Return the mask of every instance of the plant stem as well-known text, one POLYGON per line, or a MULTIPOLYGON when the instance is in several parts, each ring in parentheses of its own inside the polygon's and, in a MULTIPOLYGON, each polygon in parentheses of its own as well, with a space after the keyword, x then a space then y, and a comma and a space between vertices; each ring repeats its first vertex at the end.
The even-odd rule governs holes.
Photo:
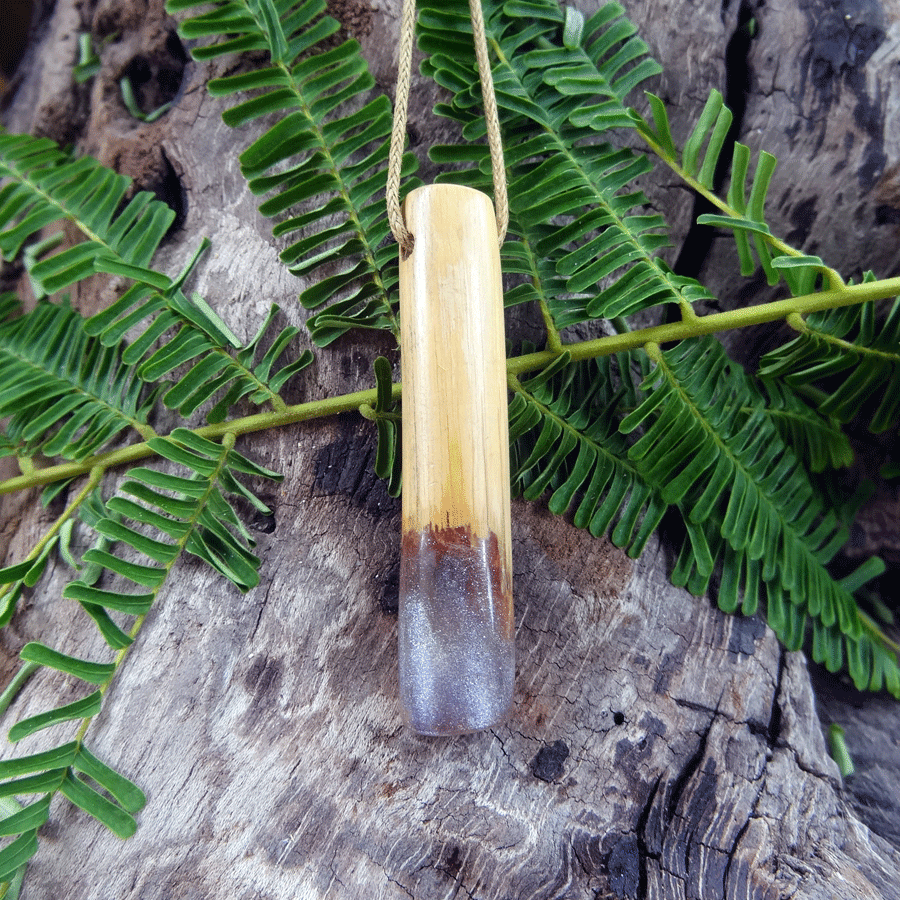
MULTIPOLYGON (((598 339, 562 345, 560 350, 546 350, 507 359, 507 371, 514 376, 543 368, 555 360, 561 352, 569 352, 572 362, 612 355, 653 343, 662 344, 738 328, 786 319, 791 314, 803 314, 900 296, 900 276, 888 279, 842 287, 802 296, 700 317, 686 317, 681 321, 603 337, 598 339)), ((194 429, 196 434, 216 440, 229 432, 237 436, 346 412, 357 411, 363 404, 374 405, 377 401, 377 391, 374 388, 286 407, 282 410, 260 413, 194 429)), ((101 470, 133 462, 155 454, 149 444, 144 442, 88 458, 84 461, 47 467, 0 482, 0 495, 81 475, 96 467, 101 470)), ((392 385, 392 397, 397 401, 401 395, 401 384, 392 385)))
MULTIPOLYGON (((105 470, 101 467, 92 465, 83 470, 91 473, 88 481, 79 493, 55 521, 28 555, 25 560, 37 560, 49 542, 55 538, 67 521, 71 519, 83 502, 100 482, 105 470)), ((26 473, 11 481, 36 478, 44 470, 38 469, 32 469, 30 473, 26 473)), ((12 584, 0 586, 0 597, 5 596, 12 584)))
MULTIPOLYGON (((829 290, 802 296, 642 329, 563 346, 574 361, 609 355, 643 346, 648 343, 667 343, 718 332, 781 320, 793 313, 804 314, 871 301, 896 297, 900 292, 900 276, 878 281, 845 286, 838 290, 829 290)), ((548 350, 508 359, 508 371, 517 374, 542 368, 554 360, 558 354, 548 350)))
MULTIPOLYGON (((378 398, 375 388, 287 407, 282 411, 260 413, 194 429, 195 434, 212 439, 217 439, 230 432, 237 436, 346 412, 357 411, 361 404, 374 404, 378 398)), ((35 486, 75 477, 96 468, 103 470, 140 460, 155 454, 147 441, 91 457, 81 462, 67 463, 36 470, 32 474, 14 477, 0 483, 0 495, 35 486)), ((400 384, 393 384, 392 397, 399 400, 400 384)))

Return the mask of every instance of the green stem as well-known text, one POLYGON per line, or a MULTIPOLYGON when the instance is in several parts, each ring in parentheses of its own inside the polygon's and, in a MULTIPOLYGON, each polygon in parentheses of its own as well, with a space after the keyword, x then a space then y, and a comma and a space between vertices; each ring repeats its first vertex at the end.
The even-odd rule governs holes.
MULTIPOLYGON (((561 351, 546 350, 507 359, 507 371, 514 376, 543 368, 555 360, 561 352, 568 352, 573 362, 606 356, 641 347, 649 343, 668 343, 728 330, 782 320, 794 313, 803 314, 900 296, 900 277, 858 284, 802 296, 646 328, 587 341, 561 345, 561 351)), ((373 405, 378 401, 375 388, 287 407, 283 410, 260 413, 194 429, 195 433, 216 440, 230 431, 238 436, 356 410, 364 404, 373 405)), ((154 452, 146 441, 77 462, 49 467, 0 482, 0 495, 79 476, 96 467, 103 470, 153 456, 154 452)), ((392 396, 395 400, 401 397, 401 385, 397 383, 392 386, 392 396)))
MULTIPOLYGON (((792 313, 803 314, 895 297, 900 293, 900 276, 878 281, 853 285, 734 310, 599 338, 594 340, 565 345, 563 349, 569 352, 573 361, 610 355, 640 347, 647 343, 669 343, 694 337, 786 319, 792 313)), ((517 374, 542 368, 554 360, 557 355, 548 350, 508 359, 508 371, 517 374)))
MULTIPOLYGON (((355 412, 363 404, 373 405, 377 399, 377 389, 370 389, 287 407, 282 411, 260 413, 194 429, 195 434, 212 439, 218 439, 230 431, 237 436, 347 412, 355 412)), ((38 470, 28 476, 22 475, 0 482, 0 495, 32 487, 78 476, 96 467, 104 470, 143 459, 155 454, 147 441, 88 458, 84 461, 57 465, 38 470)), ((392 397, 399 400, 400 384, 393 384, 392 397)))
POLYGON ((563 346, 560 334, 556 326, 547 302, 542 296, 539 301, 539 306, 544 323, 546 332, 546 346, 548 351, 556 355, 563 352, 563 346))
MULTIPOLYGON (((25 560, 37 560, 49 542, 53 540, 68 520, 73 516, 84 501, 100 482, 105 471, 103 467, 92 465, 86 469, 90 476, 84 487, 75 498, 55 521, 28 555, 25 560)), ((47 469, 33 469, 30 474, 25 474, 9 481, 39 478, 47 469)), ((12 584, 0 586, 0 597, 5 596, 12 587, 12 584)), ((2 493, 2 486, 5 482, 0 484, 0 493, 2 493)), ((85 474, 83 471, 75 474, 85 474)), ((39 483, 51 483, 49 482, 35 482, 39 483)))
POLYGON ((895 652, 900 653, 900 643, 890 638, 872 618, 865 612, 861 609, 858 610, 864 628, 868 631, 871 636, 884 644, 895 652))

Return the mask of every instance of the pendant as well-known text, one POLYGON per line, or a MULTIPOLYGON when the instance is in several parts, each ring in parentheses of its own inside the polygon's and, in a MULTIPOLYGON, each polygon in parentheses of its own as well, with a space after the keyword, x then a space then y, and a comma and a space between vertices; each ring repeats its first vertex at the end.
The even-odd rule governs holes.
POLYGON ((484 729, 503 721, 511 710, 515 669, 511 547, 508 424, 503 298, 497 231, 491 198, 471 188, 445 184, 420 187, 409 194, 404 205, 405 223, 414 238, 414 248, 400 264, 403 489, 399 617, 399 678, 403 718, 413 730, 427 735, 453 735, 484 729))

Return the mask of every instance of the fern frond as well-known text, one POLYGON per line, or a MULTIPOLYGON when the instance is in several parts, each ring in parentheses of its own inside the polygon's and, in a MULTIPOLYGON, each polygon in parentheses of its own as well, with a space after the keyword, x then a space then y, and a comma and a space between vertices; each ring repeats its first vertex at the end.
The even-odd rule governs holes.
POLYGON ((83 459, 96 453, 129 428, 137 432, 145 439, 153 436, 153 430, 147 423, 147 415, 152 405, 152 397, 146 394, 134 368, 122 360, 119 347, 106 347, 87 334, 82 317, 69 307, 42 302, 30 313, 0 324, 0 417, 10 416, 5 429, 6 440, 21 454, 30 456, 39 453, 71 459, 83 459))
POLYGON ((818 473, 828 468, 839 468, 851 465, 854 458, 853 448, 834 417, 824 414, 804 401, 789 385, 780 380, 763 379, 762 384, 765 394, 763 401, 766 405, 766 410, 786 445, 790 446, 811 472, 818 473))
MULTIPOLYGON (((16 837, 0 854, 0 881, 8 877, 38 850, 36 831, 46 820, 50 801, 58 792, 123 839, 132 835, 137 826, 134 816, 146 802, 140 788, 90 753, 82 739, 91 720, 100 711, 104 694, 176 560, 185 552, 198 557, 244 592, 259 582, 259 560, 251 551, 254 542, 229 497, 265 510, 264 504, 242 483, 243 476, 281 478, 278 474, 262 468, 234 450, 234 434, 227 434, 220 444, 183 429, 177 429, 169 437, 151 439, 154 451, 182 471, 178 473, 143 467, 132 468, 117 494, 104 504, 96 491, 86 495, 81 518, 104 540, 85 553, 82 577, 66 585, 62 596, 76 601, 94 622, 115 657, 107 661, 83 660, 34 641, 20 651, 23 661, 59 671, 95 689, 79 699, 19 721, 8 732, 13 743, 57 724, 82 722, 75 740, 53 749, 17 759, 0 761, 0 796, 39 794, 40 799, 0 822, 0 834, 16 837), (123 620, 136 617, 128 627, 123 620)), ((5 580, 23 575, 22 564, 3 570, 5 580)))
MULTIPOLYGON (((387 97, 368 98, 374 82, 355 40, 325 50, 321 45, 339 29, 338 23, 324 15, 325 1, 235 0, 215 3, 212 10, 181 22, 180 31, 186 37, 212 37, 215 42, 192 52, 199 60, 249 49, 268 50, 273 65, 257 71, 211 81, 208 88, 217 97, 250 91, 259 92, 229 108, 222 118, 234 128, 273 113, 281 118, 241 154, 241 166, 253 193, 270 195, 259 208, 265 216, 282 217, 272 230, 276 237, 301 234, 280 256, 295 275, 320 279, 299 295, 306 309, 325 307, 306 322, 315 342, 323 347, 352 327, 396 330, 397 251, 393 242, 385 243, 389 230, 384 202, 391 115, 387 97)), ((170 13, 202 5, 193 0, 168 0, 170 13)), ((415 171, 416 159, 409 153, 404 158, 404 176, 415 171)))
POLYGON ((882 323, 878 321, 875 303, 870 302, 802 317, 798 315, 789 316, 788 321, 800 334, 792 341, 764 356, 760 363, 759 374, 765 379, 780 378, 797 389, 810 389, 820 385, 825 394, 817 395, 819 412, 846 423, 862 412, 868 420, 868 428, 876 434, 895 428, 900 418, 900 300, 896 300, 882 323))
POLYGON ((66 220, 76 225, 88 240, 43 259, 32 268, 30 275, 45 293, 52 294, 98 271, 127 275, 162 289, 169 287, 170 279, 147 268, 152 257, 175 217, 175 212, 148 192, 140 192, 124 205, 126 196, 131 187, 131 179, 108 170, 90 157, 73 159, 50 140, 0 131, 0 180, 5 182, 0 190, 0 251, 8 261, 16 256, 27 239, 54 222, 66 220))
POLYGON ((710 338, 686 341, 666 353, 651 345, 646 349, 657 366, 643 384, 649 395, 619 426, 627 434, 642 426, 644 432, 627 451, 643 479, 657 488, 666 502, 679 504, 689 525, 689 538, 672 580, 704 591, 724 538, 724 558, 718 603, 725 612, 736 612, 742 592, 745 610, 753 612, 764 595, 769 623, 789 649, 801 647, 809 620, 830 652, 830 665, 839 665, 836 646, 846 648, 851 675, 857 683, 874 678, 874 659, 896 671, 896 659, 880 634, 868 628, 850 592, 825 569, 846 538, 846 530, 819 497, 791 449, 785 445, 741 369, 729 362, 720 343, 710 338))
POLYGON ((616 374, 609 358, 571 365, 564 353, 556 362, 533 378, 523 382, 512 379, 513 395, 510 408, 511 474, 514 492, 533 501, 549 490, 548 508, 559 516, 573 509, 573 523, 599 537, 612 527, 611 540, 633 556, 639 555, 668 506, 657 488, 648 484, 628 458, 626 441, 617 428, 617 407, 629 393, 631 356, 625 356, 616 374))
POLYGON ((123 350, 123 360, 135 366, 140 379, 155 384, 185 364, 192 364, 163 394, 163 403, 186 417, 211 399, 217 396, 217 401, 205 416, 209 422, 221 422, 234 405, 245 396, 258 406, 269 401, 276 410, 285 407, 278 393, 287 380, 311 363, 313 354, 307 349, 294 360, 279 367, 278 362, 298 332, 294 326, 285 327, 272 338, 267 338, 272 324, 280 309, 274 304, 254 338, 245 346, 198 293, 187 298, 178 288, 163 295, 137 283, 114 303, 87 321, 85 329, 109 346, 122 342, 137 322, 145 329, 123 350))
POLYGON ((153 435, 145 419, 152 393, 138 410, 134 408, 142 380, 153 384, 187 363, 193 364, 164 394, 164 403, 186 416, 214 397, 218 398, 207 416, 210 422, 221 422, 240 398, 284 408, 279 392, 287 380, 313 359, 307 350, 295 361, 279 367, 277 362, 298 329, 286 327, 265 347, 268 330, 278 310, 274 306, 257 336, 245 347, 198 293, 188 297, 180 290, 191 266, 175 281, 146 267, 175 214, 148 194, 138 195, 116 215, 131 182, 89 158, 71 159, 51 142, 0 133, 0 174, 12 178, 0 192, 0 229, 0 248, 14 255, 26 238, 44 225, 63 217, 72 220, 90 239, 34 264, 29 273, 44 293, 51 293, 100 270, 136 280, 121 298, 80 326, 74 313, 67 321, 71 335, 54 327, 20 334, 31 317, 0 328, 41 355, 28 361, 32 365, 64 368, 52 378, 39 380, 7 353, 5 373, 10 373, 9 397, 24 390, 56 400, 55 405, 41 404, 21 410, 7 431, 4 452, 41 452, 81 459, 94 453, 123 428, 119 417, 96 408, 90 418, 78 391, 117 406, 104 379, 113 378, 113 387, 130 391, 120 412, 146 437, 153 435), (90 353, 83 362, 84 391, 79 384, 79 353, 90 353), (60 427, 56 435, 45 435, 66 415, 69 428, 60 427), (123 348, 126 335, 134 338, 123 348))
MULTIPOLYGON (((259 560, 251 553, 253 542, 228 497, 233 496, 264 510, 264 506, 242 482, 240 476, 245 474, 278 479, 282 476, 255 465, 232 449, 233 439, 220 444, 178 428, 169 437, 152 439, 149 444, 156 454, 187 470, 187 474, 174 474, 143 467, 132 469, 116 496, 105 503, 105 516, 94 523, 94 530, 112 542, 123 544, 150 561, 138 563, 114 558, 110 552, 96 549, 88 551, 84 558, 87 563, 96 563, 141 587, 157 589, 162 578, 182 551, 194 554, 245 591, 257 584, 259 560), (148 535, 142 526, 146 526, 153 532, 148 535)), ((139 599, 113 600, 102 590, 77 580, 66 587, 64 594, 85 604, 116 609, 124 603, 132 611, 153 598, 145 592, 133 595, 139 599)))
POLYGON ((751 161, 751 149, 737 141, 731 146, 726 141, 733 118, 719 91, 713 89, 682 151, 678 151, 672 138, 667 109, 660 98, 647 92, 653 124, 632 110, 633 124, 652 150, 690 186, 719 208, 720 212, 698 216, 698 223, 731 231, 734 235, 742 274, 747 277, 755 272, 754 251, 770 285, 776 285, 782 277, 794 296, 810 294, 823 282, 828 287, 839 288, 843 283, 838 273, 817 257, 804 255, 774 236, 765 220, 765 200, 777 161, 774 156, 764 151, 760 153, 749 188, 747 180, 751 161), (717 171, 725 158, 724 152, 731 153, 729 188, 725 200, 713 193, 717 171))
MULTIPOLYGON (((597 142, 597 137, 614 127, 634 125, 624 101, 630 90, 660 70, 617 3, 608 3, 584 24, 578 45, 571 34, 565 43, 565 17, 559 6, 550 0, 484 4, 486 24, 497 58, 492 72, 503 129, 511 214, 511 232, 529 243, 537 256, 548 261, 556 275, 542 284, 556 329, 594 318, 623 316, 662 303, 683 301, 682 287, 654 254, 668 243, 663 218, 646 211, 646 197, 630 188, 635 178, 650 169, 645 156, 597 142)), ((463 124, 463 136, 470 141, 482 140, 485 130, 465 4, 422 3, 419 46, 429 55, 422 70, 455 93, 451 102, 435 109, 463 124)), ((435 148, 431 157, 438 162, 461 162, 467 157, 479 164, 477 169, 447 173, 444 177, 487 189, 490 173, 486 150, 435 148)), ((522 257, 521 250, 506 255, 522 257)))

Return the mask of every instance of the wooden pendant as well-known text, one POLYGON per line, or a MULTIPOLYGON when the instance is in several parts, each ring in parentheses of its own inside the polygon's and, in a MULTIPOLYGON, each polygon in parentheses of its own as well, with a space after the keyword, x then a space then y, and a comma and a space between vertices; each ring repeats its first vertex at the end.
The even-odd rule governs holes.
POLYGON ((505 719, 511 708, 515 666, 513 619, 507 398, 502 287, 496 223, 490 198, 475 189, 452 185, 432 185, 413 190, 404 203, 405 223, 414 237, 414 249, 400 264, 401 342, 403 394, 402 442, 403 470, 399 634, 400 693, 404 719, 417 732, 433 735, 460 734, 489 727, 505 719))

